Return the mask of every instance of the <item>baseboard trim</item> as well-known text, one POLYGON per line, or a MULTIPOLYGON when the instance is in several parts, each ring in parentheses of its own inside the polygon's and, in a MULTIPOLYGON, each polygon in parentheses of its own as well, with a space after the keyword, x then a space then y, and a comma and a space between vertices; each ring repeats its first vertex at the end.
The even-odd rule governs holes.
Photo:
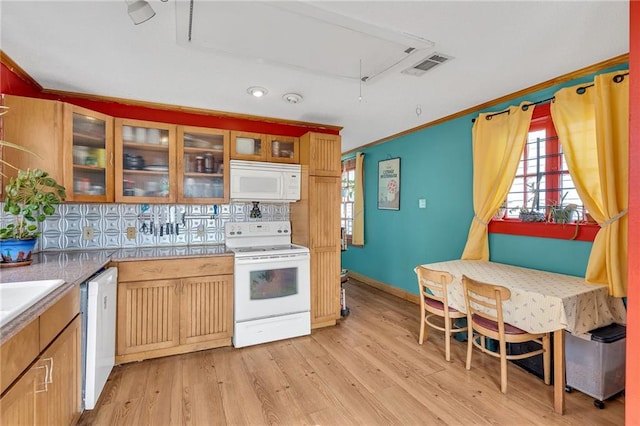
POLYGON ((414 303, 419 305, 419 296, 391 285, 381 282, 367 276, 359 274, 350 270, 349 269, 348 276, 356 280, 380 290, 384 292, 414 303))

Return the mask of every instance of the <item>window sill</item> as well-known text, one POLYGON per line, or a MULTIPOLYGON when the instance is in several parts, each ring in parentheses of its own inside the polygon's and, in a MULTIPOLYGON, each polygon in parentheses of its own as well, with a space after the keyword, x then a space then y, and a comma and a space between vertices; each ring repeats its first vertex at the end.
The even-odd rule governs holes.
POLYGON ((488 227, 488 233, 528 236, 544 238, 549 238, 592 242, 600 229, 600 225, 594 224, 580 223, 578 230, 577 236, 573 238, 576 231, 576 224, 568 224, 565 225, 541 222, 536 223, 528 222, 522 222, 516 219, 505 219, 501 220, 491 220, 488 227))

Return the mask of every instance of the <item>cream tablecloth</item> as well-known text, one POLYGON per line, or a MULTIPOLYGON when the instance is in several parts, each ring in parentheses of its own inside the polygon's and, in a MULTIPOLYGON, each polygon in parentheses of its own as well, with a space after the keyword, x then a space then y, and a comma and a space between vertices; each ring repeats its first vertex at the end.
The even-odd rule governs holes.
POLYGON ((428 268, 450 272, 454 277, 453 285, 449 286, 449 304, 462 312, 466 312, 461 280, 463 274, 474 279, 507 287, 511 290, 511 299, 503 304, 505 321, 528 332, 537 333, 550 332, 562 329, 566 329, 574 334, 581 334, 612 323, 626 324, 626 312, 622 299, 609 297, 606 286, 588 284, 582 278, 492 262, 472 260, 454 260, 422 265, 428 268))

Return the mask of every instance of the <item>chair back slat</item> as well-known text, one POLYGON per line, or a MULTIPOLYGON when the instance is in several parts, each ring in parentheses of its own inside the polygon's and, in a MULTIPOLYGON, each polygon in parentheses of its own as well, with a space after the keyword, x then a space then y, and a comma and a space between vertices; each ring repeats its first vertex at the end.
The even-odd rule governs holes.
POLYGON ((442 302, 444 306, 448 306, 447 285, 453 281, 453 276, 447 272, 434 270, 421 266, 417 266, 414 270, 417 274, 420 287, 420 292, 423 297, 425 297, 442 302))
POLYGON ((463 275, 463 286, 465 294, 465 299, 467 308, 467 312, 478 315, 498 323, 503 323, 502 302, 510 299, 511 293, 509 289, 505 287, 497 285, 485 283, 475 280, 463 275))

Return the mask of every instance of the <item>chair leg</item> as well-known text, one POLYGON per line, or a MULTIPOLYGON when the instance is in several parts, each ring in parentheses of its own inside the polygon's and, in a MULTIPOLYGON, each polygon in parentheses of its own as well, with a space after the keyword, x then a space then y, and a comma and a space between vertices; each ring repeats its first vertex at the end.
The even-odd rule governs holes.
POLYGON ((550 385, 550 371, 551 365, 550 367, 551 362, 550 343, 550 337, 549 333, 544 335, 542 340, 543 344, 543 362, 544 382, 546 385, 550 385))
POLYGON ((468 333, 467 344, 467 348, 466 369, 470 371, 471 365, 472 352, 473 344, 473 331, 472 324, 469 317, 468 322, 468 330, 467 335, 468 333))
POLYGON ((501 380, 501 392, 506 394, 507 390, 507 370, 506 347, 506 343, 503 339, 499 342, 500 352, 500 358, 501 380))
POLYGON ((422 345, 423 343, 425 332, 425 313, 424 309, 421 309, 421 315, 420 324, 421 322, 420 329, 419 340, 419 344, 422 345))
POLYGON ((447 320, 449 321, 445 321, 445 357, 446 361, 450 361, 450 352, 451 330, 451 320, 447 320))

